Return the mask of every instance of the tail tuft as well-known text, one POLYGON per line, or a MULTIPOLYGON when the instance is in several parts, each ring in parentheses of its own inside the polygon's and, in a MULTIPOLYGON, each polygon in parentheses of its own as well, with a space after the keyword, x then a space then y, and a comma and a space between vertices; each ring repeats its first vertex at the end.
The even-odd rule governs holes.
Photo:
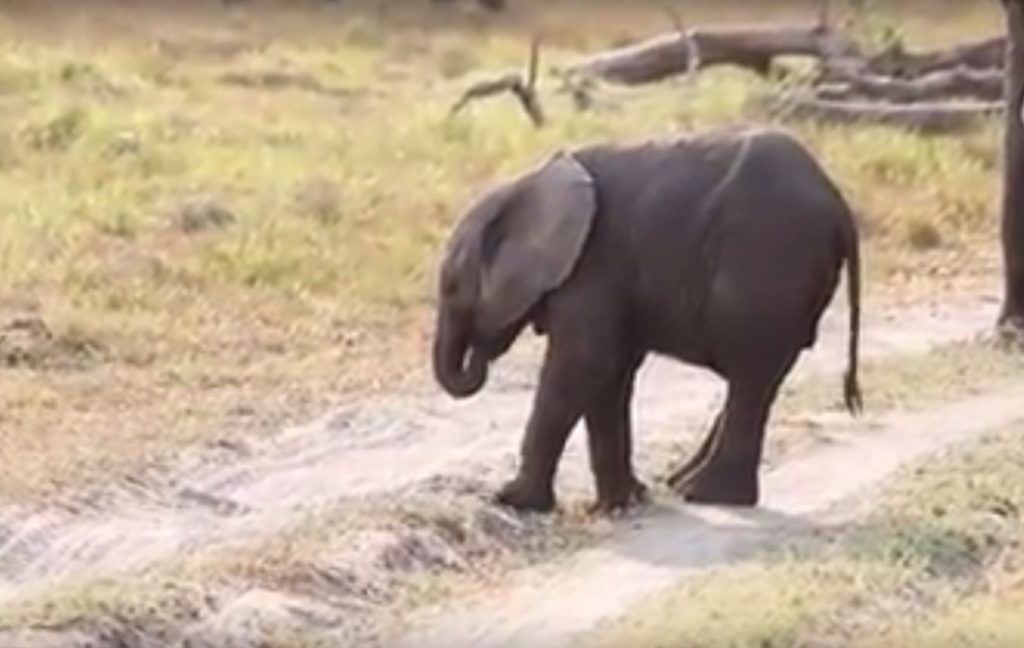
POLYGON ((861 389, 856 374, 848 371, 844 375, 844 400, 846 408, 852 415, 857 416, 861 414, 863 410, 863 401, 861 389))

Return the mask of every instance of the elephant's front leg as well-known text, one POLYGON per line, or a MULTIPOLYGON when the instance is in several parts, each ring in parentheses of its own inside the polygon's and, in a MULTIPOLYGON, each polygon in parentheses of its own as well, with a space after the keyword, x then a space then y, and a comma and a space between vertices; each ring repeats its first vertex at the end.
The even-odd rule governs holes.
POLYGON ((632 447, 631 404, 637 361, 624 368, 613 381, 596 395, 586 413, 590 459, 598 499, 591 509, 592 512, 609 513, 625 509, 634 504, 642 503, 646 497, 647 489, 635 476, 632 463, 632 447))
POLYGON ((554 484, 555 473, 570 432, 582 415, 584 406, 576 392, 579 386, 573 386, 574 377, 570 367, 553 356, 549 348, 520 450, 520 463, 516 477, 502 487, 497 496, 498 502, 519 510, 549 512, 555 507, 554 484))
POLYGON ((584 334, 550 339, 531 413, 521 445, 519 470, 516 477, 501 489, 497 498, 499 502, 517 509, 547 512, 555 507, 554 484, 555 473, 570 432, 583 415, 595 396, 614 374, 615 367, 609 365, 601 352, 605 347, 596 344, 584 334))

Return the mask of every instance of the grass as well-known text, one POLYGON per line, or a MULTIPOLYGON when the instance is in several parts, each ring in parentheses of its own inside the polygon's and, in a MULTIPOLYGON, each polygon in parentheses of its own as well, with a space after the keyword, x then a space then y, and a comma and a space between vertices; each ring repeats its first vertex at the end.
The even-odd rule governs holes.
MULTIPOLYGON (((670 82, 635 92, 614 92, 597 110, 579 115, 547 85, 551 126, 537 132, 506 100, 481 103, 454 120, 446 116, 451 101, 473 76, 522 64, 527 36, 540 26, 551 33, 544 56, 550 65, 609 44, 665 28, 656 2, 624 10, 600 3, 585 34, 569 28, 582 5, 525 2, 507 19, 366 1, 321 8, 267 3, 230 11, 202 2, 177 3, 172 16, 156 2, 106 9, 103 3, 40 2, 6 8, 0 16, 0 180, 0 324, 29 315, 45 325, 44 362, 13 361, 0 371, 0 430, 6 466, 0 488, 7 500, 28 499, 163 460, 184 445, 239 431, 254 432, 311 414, 347 391, 373 388, 426 363, 434 262, 462 203, 494 179, 529 165, 556 147, 764 118, 746 103, 760 83, 737 71, 709 72, 687 91, 670 82), (202 198, 228 216, 193 226, 187 207, 202 198)), ((864 217, 875 294, 939 267, 969 268, 992 247, 999 143, 996 124, 970 136, 928 138, 881 128, 832 128, 805 123, 790 125, 820 154, 864 217)), ((998 10, 957 8, 959 33, 982 33, 998 24, 998 10)), ((923 42, 939 38, 950 26, 930 27, 906 7, 893 10, 923 42)), ((695 7, 693 19, 734 20, 743 13, 741 2, 695 7)), ((783 1, 771 10, 780 16, 807 15, 804 6, 783 1)))
POLYGON ((904 470, 904 474, 881 495, 879 509, 857 524, 817 531, 816 537, 794 542, 748 563, 711 572, 683 586, 658 595, 594 633, 582 646, 700 646, 704 647, 837 645, 862 647, 924 645, 991 646, 1020 645, 1024 638, 1019 612, 1024 590, 1024 471, 1024 449, 1019 442, 1020 423, 940 459, 904 470))

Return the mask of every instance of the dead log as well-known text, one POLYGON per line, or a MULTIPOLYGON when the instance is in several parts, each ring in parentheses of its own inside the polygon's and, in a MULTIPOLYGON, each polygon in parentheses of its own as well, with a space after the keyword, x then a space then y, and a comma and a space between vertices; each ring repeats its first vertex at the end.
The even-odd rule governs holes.
POLYGON ((1006 40, 1005 36, 993 36, 956 45, 950 48, 923 52, 910 52, 899 43, 867 60, 867 71, 877 75, 910 78, 920 77, 939 71, 964 67, 975 70, 1001 69, 1005 63, 1006 40))
POLYGON ((685 30, 685 34, 675 33, 660 35, 636 44, 599 53, 576 63, 566 70, 567 74, 598 78, 608 82, 626 85, 635 85, 657 81, 668 77, 718 65, 731 65, 745 68, 766 76, 774 59, 783 56, 800 56, 822 58, 849 56, 855 52, 855 46, 823 24, 809 25, 702 27, 685 30))
POLYGON ((986 119, 1004 114, 1005 102, 952 102, 909 104, 899 104, 888 102, 866 102, 832 101, 812 96, 799 95, 786 98, 781 111, 784 116, 832 123, 861 124, 867 123, 885 125, 933 134, 959 132, 973 128, 986 119))
POLYGON ((837 101, 846 101, 860 99, 878 99, 899 103, 925 102, 959 97, 976 99, 984 101, 997 101, 1003 98, 1004 75, 1002 71, 989 69, 975 70, 964 66, 952 69, 939 71, 914 79, 905 79, 868 74, 846 73, 841 83, 820 86, 816 93, 819 98, 837 101))

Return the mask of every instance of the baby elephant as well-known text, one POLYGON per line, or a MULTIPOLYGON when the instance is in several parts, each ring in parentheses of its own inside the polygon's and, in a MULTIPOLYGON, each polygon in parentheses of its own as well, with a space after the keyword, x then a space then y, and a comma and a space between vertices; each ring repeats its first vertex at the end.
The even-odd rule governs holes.
POLYGON ((436 379, 449 394, 462 398, 478 392, 486 381, 489 363, 504 354, 527 324, 549 337, 539 383, 522 443, 518 474, 499 491, 498 501, 521 510, 550 511, 555 505, 553 479, 569 433, 581 417, 585 420, 597 496, 596 511, 616 510, 642 498, 646 490, 633 471, 630 404, 635 374, 648 353, 659 353, 711 370, 728 382, 727 401, 695 457, 669 477, 669 484, 691 502, 753 507, 759 500, 758 472, 767 418, 778 390, 802 350, 814 345, 820 316, 831 301, 846 262, 849 308, 848 366, 845 376, 845 405, 854 414, 861 408, 857 371, 860 307, 859 238, 851 209, 811 154, 788 133, 772 129, 711 131, 684 138, 624 146, 597 145, 555 154, 535 169, 492 189, 471 206, 451 235, 441 267, 433 362, 436 379))

